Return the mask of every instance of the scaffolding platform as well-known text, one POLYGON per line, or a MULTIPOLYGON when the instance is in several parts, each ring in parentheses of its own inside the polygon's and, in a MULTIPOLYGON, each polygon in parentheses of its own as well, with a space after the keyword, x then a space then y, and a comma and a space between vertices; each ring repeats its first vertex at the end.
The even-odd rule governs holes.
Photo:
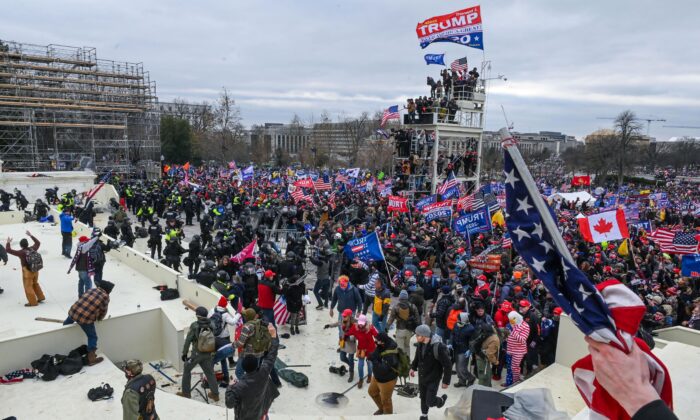
POLYGON ((130 172, 138 161, 147 160, 159 161, 160 153, 159 129, 160 119, 157 109, 156 85, 141 63, 122 62, 97 58, 96 49, 88 47, 74 47, 50 44, 45 46, 0 40, 0 159, 5 160, 4 169, 14 171, 68 170, 85 167, 86 163, 97 172, 112 170, 116 172, 130 172))

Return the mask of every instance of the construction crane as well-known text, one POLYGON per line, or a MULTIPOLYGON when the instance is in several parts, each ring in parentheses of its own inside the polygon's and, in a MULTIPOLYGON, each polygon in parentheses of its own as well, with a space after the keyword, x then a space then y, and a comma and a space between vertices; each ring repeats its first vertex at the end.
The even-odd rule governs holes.
MULTIPOLYGON (((658 118, 638 118, 639 120, 646 121, 647 123, 647 130, 646 134, 648 138, 649 136, 650 128, 650 124, 653 122, 664 122, 668 121, 666 119, 658 118)), ((597 117, 597 119, 615 120, 618 118, 616 117, 597 117)))
POLYGON ((663 125, 664 128, 675 128, 694 129, 700 129, 700 126, 693 126, 675 125, 663 125))

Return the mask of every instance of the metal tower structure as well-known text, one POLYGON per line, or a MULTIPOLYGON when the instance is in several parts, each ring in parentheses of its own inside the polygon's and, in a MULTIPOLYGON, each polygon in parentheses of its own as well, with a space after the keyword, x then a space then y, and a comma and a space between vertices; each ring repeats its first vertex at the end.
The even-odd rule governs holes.
POLYGON ((92 165, 96 171, 129 172, 137 161, 157 160, 160 154, 160 116, 155 106, 157 102, 155 85, 141 64, 98 59, 95 48, 52 45, 43 46, 0 40, 0 159, 5 161, 5 168, 17 171, 68 170, 92 165))
MULTIPOLYGON (((483 77, 470 84, 454 84, 444 96, 433 98, 433 107, 426 112, 422 112, 416 116, 404 115, 402 129, 409 130, 413 133, 410 143, 410 154, 417 156, 419 161, 429 166, 428 174, 410 174, 409 187, 405 193, 413 200, 417 194, 427 193, 434 194, 439 184, 449 176, 445 170, 450 162, 455 163, 458 159, 462 159, 459 171, 455 175, 459 182, 464 184, 468 192, 479 188, 480 184, 482 145, 486 98, 487 77, 483 77), (427 178, 430 182, 429 189, 426 182, 422 182, 427 178)), ((488 70, 485 63, 482 67, 482 75, 487 76, 488 70)), ((399 147, 398 159, 405 159, 399 147)))

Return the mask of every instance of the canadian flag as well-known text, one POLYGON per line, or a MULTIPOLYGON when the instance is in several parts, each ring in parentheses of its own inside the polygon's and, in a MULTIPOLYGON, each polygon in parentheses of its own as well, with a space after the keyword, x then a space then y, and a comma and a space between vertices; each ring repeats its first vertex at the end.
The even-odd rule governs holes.
POLYGON ((605 241, 617 240, 629 237, 627 226, 623 209, 618 209, 612 211, 604 212, 586 217, 578 218, 579 229, 584 239, 593 243, 599 243, 605 241))

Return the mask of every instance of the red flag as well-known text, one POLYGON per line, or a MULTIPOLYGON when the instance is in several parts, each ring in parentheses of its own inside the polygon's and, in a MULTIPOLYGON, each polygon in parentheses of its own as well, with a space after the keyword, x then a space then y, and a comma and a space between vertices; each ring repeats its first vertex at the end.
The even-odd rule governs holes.
POLYGON ((182 167, 185 171, 189 171, 190 167, 190 163, 188 162, 186 162, 182 167))
POLYGON ((386 210, 390 212, 394 211, 402 213, 406 213, 409 212, 408 206, 407 201, 408 203, 408 198, 401 197, 397 196, 389 196, 389 202, 386 210))
POLYGON ((584 176, 574 176, 572 179, 571 185, 572 187, 577 186, 590 186, 591 182, 589 174, 584 176))
POLYGON ((239 253, 229 259, 229 260, 237 263, 240 264, 245 260, 249 258, 254 258, 254 250, 258 239, 254 239, 252 242, 242 249, 239 253))
POLYGON ((314 188, 314 184, 312 179, 310 178, 306 178, 295 181, 293 184, 295 187, 306 188, 314 188))

